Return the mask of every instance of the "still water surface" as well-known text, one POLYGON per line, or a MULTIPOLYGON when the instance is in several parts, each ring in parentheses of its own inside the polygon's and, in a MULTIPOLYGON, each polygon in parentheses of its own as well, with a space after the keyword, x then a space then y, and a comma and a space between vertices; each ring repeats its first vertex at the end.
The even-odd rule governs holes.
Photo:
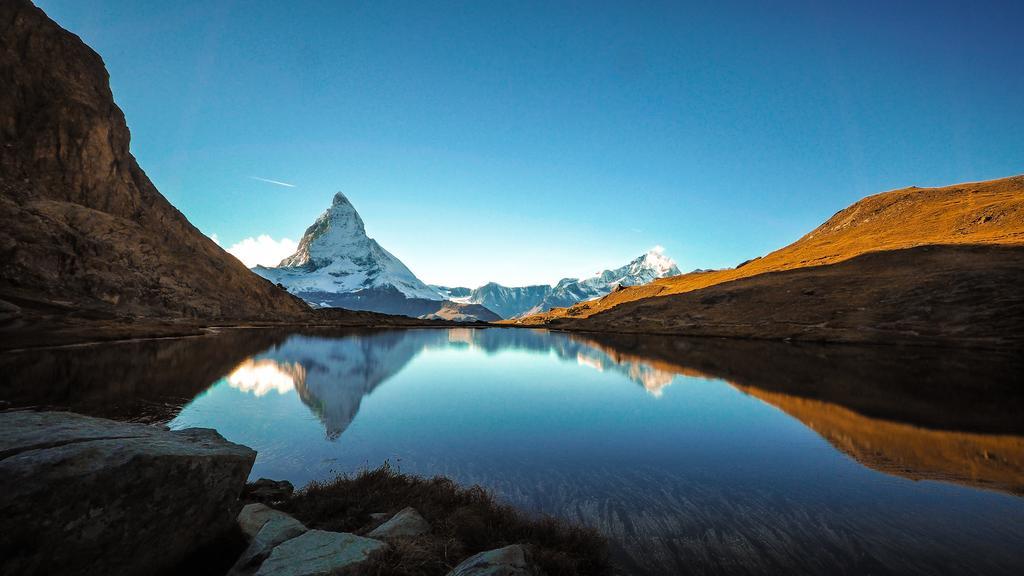
POLYGON ((740 574, 784 571, 793 574, 1024 574, 1024 443, 1017 419, 1021 393, 1001 374, 1019 367, 1012 358, 983 358, 990 368, 980 371, 971 357, 962 361, 848 348, 815 348, 664 339, 590 339, 558 333, 505 329, 433 329, 347 333, 270 334, 252 331, 161 343, 121 345, 3 356, 0 366, 24 381, 63 378, 64 384, 27 396, 8 388, 6 400, 16 405, 61 406, 128 419, 167 422, 171 428, 208 427, 259 452, 251 477, 287 479, 298 485, 389 462, 406 473, 446 475, 463 484, 479 483, 517 507, 593 525, 608 536, 624 574, 740 574))

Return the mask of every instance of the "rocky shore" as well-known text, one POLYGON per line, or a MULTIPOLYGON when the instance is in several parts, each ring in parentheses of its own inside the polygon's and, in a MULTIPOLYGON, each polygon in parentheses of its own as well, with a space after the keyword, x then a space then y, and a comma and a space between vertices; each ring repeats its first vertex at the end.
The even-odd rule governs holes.
POLYGON ((401 475, 387 467, 310 486, 294 495, 290 483, 265 480, 245 485, 257 453, 250 448, 229 442, 212 429, 169 430, 164 427, 119 422, 66 412, 0 411, 0 550, 5 574, 141 575, 187 573, 246 575, 413 574, 454 576, 568 574, 602 574, 610 571, 603 539, 594 532, 549 519, 532 519, 496 502, 480 488, 461 489, 444 478, 422 479, 401 475))

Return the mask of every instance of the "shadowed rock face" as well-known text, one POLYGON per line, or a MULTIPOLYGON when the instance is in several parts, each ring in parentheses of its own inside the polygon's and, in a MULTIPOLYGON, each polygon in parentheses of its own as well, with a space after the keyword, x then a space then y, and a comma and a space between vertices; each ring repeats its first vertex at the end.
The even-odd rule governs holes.
POLYGON ((152 426, 116 422, 68 413, 0 412, 0 544, 5 574, 112 574, 137 575, 162 573, 196 549, 231 529, 240 505, 238 499, 256 455, 252 449, 225 441, 214 429, 191 429, 172 432, 152 426))
POLYGON ((60 319, 70 314, 100 318, 119 317, 217 319, 284 319, 306 314, 308 306, 252 273, 198 230, 158 192, 129 152, 130 135, 121 110, 115 105, 102 59, 76 36, 61 28, 27 0, 6 0, 0 4, 0 160, 0 324, 9 329, 31 325, 33 319, 49 315, 60 319))

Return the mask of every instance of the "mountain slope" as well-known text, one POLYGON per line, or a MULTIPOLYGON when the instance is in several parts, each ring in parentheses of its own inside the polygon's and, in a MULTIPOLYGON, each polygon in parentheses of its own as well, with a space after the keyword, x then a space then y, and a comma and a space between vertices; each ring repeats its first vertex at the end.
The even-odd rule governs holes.
POLYGON ((400 260, 367 236, 363 221, 354 207, 344 194, 337 192, 334 197, 331 206, 305 231, 294 254, 286 258, 276 267, 256 266, 252 271, 317 307, 330 307, 438 319, 456 319, 462 321, 489 321, 501 318, 482 306, 468 306, 446 300, 440 292, 422 282, 400 260))
POLYGON ((601 299, 521 319, 522 324, 543 324, 559 318, 586 318, 623 304, 655 297, 684 293, 763 274, 838 263, 870 252, 906 249, 922 245, 971 244, 1024 245, 1024 175, 985 182, 960 184, 941 188, 906 188, 869 196, 839 212, 823 224, 794 243, 760 258, 748 261, 733 269, 692 273, 654 281, 649 284, 615 292, 601 299))
POLYGON ((505 318, 515 318, 540 312, 556 307, 570 306, 576 303, 601 297, 621 288, 645 284, 655 279, 680 274, 678 267, 672 259, 664 255, 662 249, 656 248, 617 269, 605 270, 585 279, 564 278, 554 286, 546 285, 535 285, 519 287, 508 287, 492 282, 472 290, 462 287, 453 288, 440 286, 432 287, 448 297, 460 302, 481 304, 505 318))
POLYGON ((6 328, 37 327, 40 316, 62 320, 74 315, 101 318, 176 318, 210 320, 296 318, 308 312, 308 306, 255 275, 199 231, 157 191, 129 151, 130 136, 122 111, 115 105, 102 59, 76 36, 61 28, 27 0, 5 0, 0 7, 0 115, 0 323, 6 328))

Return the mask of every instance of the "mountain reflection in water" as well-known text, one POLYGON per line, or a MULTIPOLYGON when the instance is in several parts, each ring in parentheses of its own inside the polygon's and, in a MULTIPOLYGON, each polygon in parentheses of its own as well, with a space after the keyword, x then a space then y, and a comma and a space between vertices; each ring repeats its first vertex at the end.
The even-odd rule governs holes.
POLYGON ((198 338, 114 344, 0 355, 0 370, 10 378, 0 386, 0 400, 12 405, 65 408, 110 417, 216 428, 228 439, 253 446, 259 453, 253 474, 304 482, 392 460, 411 473, 448 475, 462 483, 480 483, 514 505, 593 525, 609 536, 616 559, 627 573, 959 573, 1016 573, 1024 569, 1024 451, 1024 393, 1013 377, 1024 369, 1021 356, 995 352, 799 345, 704 339, 566 334, 527 329, 465 329, 390 331, 304 331, 298 334, 244 329, 198 338))

